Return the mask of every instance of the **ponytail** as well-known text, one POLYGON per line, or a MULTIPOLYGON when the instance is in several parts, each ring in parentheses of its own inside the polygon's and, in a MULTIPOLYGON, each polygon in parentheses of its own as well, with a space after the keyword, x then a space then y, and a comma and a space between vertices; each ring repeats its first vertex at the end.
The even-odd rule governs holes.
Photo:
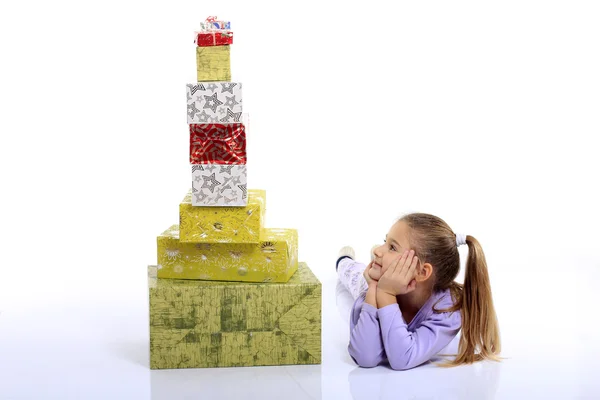
POLYGON ((497 318, 494 308, 486 260, 480 244, 474 237, 467 235, 466 240, 469 249, 466 264, 464 284, 461 291, 453 291, 458 294, 456 306, 461 308, 462 330, 457 356, 448 366, 454 366, 464 364, 468 364, 485 359, 499 361, 498 355, 501 349, 499 330, 497 318))
POLYGON ((454 360, 439 365, 448 366, 455 366, 483 360, 500 360, 498 355, 501 349, 498 323, 493 303, 490 283, 485 255, 478 241, 472 236, 457 236, 444 220, 430 214, 412 213, 401 218, 410 228, 409 241, 412 248, 416 249, 419 260, 430 263, 435 268, 435 281, 433 287, 434 292, 449 290, 454 304, 450 307, 442 310, 434 308, 434 312, 461 312, 462 322, 462 331, 457 355, 454 360), (460 257, 457 246, 466 242, 469 250, 466 265, 464 284, 454 282, 460 270, 460 257))

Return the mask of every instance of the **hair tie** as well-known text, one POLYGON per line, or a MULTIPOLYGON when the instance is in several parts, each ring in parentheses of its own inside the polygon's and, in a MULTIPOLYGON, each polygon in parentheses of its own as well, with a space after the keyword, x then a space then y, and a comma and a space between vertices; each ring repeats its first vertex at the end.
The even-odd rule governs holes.
POLYGON ((455 234, 456 238, 456 243, 457 247, 458 247, 467 243, 466 240, 466 235, 462 234, 455 234))

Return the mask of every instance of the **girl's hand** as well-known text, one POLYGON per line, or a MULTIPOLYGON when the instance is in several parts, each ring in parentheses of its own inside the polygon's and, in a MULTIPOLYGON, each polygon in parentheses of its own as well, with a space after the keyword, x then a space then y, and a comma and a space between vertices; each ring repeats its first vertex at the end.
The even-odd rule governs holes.
POLYGON ((416 268, 419 261, 415 255, 413 250, 407 250, 395 261, 387 268, 377 283, 378 290, 394 296, 406 294, 412 292, 416 287, 416 280, 414 279, 416 272, 416 268))

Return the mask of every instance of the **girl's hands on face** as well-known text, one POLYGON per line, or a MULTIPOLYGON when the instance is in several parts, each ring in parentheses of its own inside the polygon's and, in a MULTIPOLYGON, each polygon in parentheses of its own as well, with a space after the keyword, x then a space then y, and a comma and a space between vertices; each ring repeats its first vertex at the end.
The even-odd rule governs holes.
POLYGON ((383 273, 380 278, 377 285, 377 289, 394 296, 410 293, 416 288, 416 282, 415 278, 417 266, 419 262, 413 250, 407 250, 387 267, 383 269, 383 273))

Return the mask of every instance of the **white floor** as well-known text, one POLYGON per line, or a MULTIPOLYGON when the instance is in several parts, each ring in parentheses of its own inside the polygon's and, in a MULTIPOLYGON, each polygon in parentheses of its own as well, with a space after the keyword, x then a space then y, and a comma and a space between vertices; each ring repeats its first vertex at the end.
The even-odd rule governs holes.
MULTIPOLYGON (((0 312, 0 399, 238 399, 242 398, 275 399, 514 399, 518 398, 561 399, 600 399, 600 346, 593 314, 585 312, 583 306, 593 311, 593 283, 598 281, 597 259, 577 264, 587 271, 587 277, 570 286, 556 269, 567 265, 565 259, 557 258, 555 264, 548 264, 549 277, 537 280, 536 285, 549 289, 536 291, 539 295, 539 302, 514 302, 514 297, 530 279, 525 271, 512 290, 494 293, 502 330, 505 361, 498 363, 485 363, 451 369, 441 369, 429 364, 409 371, 397 372, 385 367, 362 369, 353 364, 346 351, 348 335, 347 314, 352 301, 347 292, 338 289, 333 271, 323 278, 323 365, 151 371, 148 367, 148 318, 143 285, 115 284, 110 291, 80 291, 48 297, 48 302, 14 302, 0 312)), ((507 286, 499 278, 496 287, 507 286)))

